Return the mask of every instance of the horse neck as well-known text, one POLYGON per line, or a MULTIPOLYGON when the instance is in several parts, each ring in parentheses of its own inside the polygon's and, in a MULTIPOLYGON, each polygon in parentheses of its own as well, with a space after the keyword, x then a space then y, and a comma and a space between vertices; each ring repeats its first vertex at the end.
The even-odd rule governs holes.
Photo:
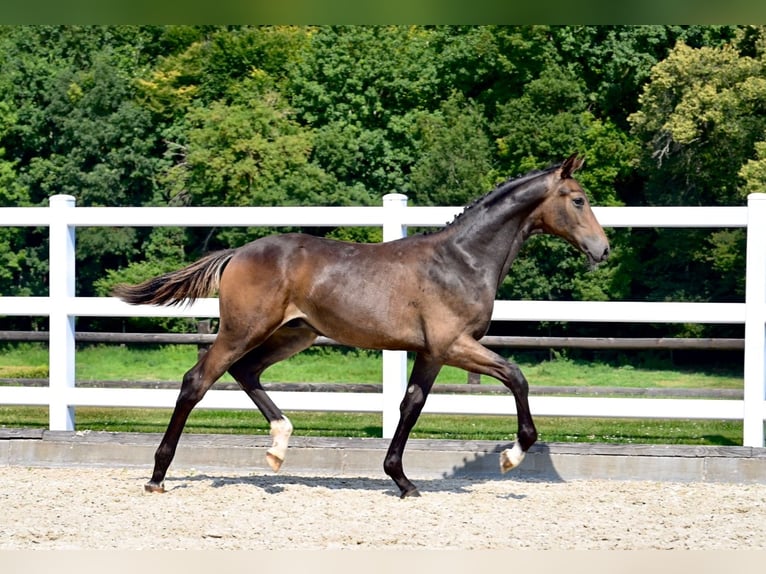
POLYGON ((529 217, 548 192, 547 177, 538 176, 527 182, 511 182, 494 190, 479 200, 462 214, 445 231, 444 247, 456 257, 485 275, 492 288, 496 289, 509 270, 513 261, 524 243, 533 231, 533 223, 529 217))

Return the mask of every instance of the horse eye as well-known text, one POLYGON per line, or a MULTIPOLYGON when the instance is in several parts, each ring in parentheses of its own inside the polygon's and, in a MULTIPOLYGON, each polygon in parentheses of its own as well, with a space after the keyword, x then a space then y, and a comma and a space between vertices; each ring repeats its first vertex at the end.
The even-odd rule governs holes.
POLYGON ((579 208, 583 207, 585 204, 585 199, 582 197, 576 197, 572 200, 574 204, 574 205, 579 208))

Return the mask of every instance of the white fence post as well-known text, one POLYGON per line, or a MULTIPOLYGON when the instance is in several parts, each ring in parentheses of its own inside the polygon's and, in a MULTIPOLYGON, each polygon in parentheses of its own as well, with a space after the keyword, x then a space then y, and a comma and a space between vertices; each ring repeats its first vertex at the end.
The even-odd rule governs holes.
MULTIPOLYGON (((392 438, 398 422, 399 414, 399 405, 406 391, 407 379, 407 351, 395 351, 383 350, 382 355, 382 387, 383 399, 382 430, 383 438, 392 438)), ((407 195, 393 193, 383 196, 383 206, 391 211, 386 213, 383 228, 383 241, 392 241, 407 236, 406 226, 402 224, 395 210, 407 207, 407 195)))
POLYGON ((51 213, 51 220, 49 232, 49 290, 50 304, 49 327, 49 426, 50 430, 74 430, 75 410, 68 403, 68 389, 74 387, 75 375, 75 352, 74 317, 69 313, 70 301, 75 295, 75 229, 68 221, 66 210, 75 207, 75 197, 68 195, 56 195, 49 198, 51 213))
POLYGON ((755 193, 748 196, 748 211, 746 269, 746 307, 744 373, 743 446, 764 447, 764 401, 766 397, 766 213, 766 194, 755 193))

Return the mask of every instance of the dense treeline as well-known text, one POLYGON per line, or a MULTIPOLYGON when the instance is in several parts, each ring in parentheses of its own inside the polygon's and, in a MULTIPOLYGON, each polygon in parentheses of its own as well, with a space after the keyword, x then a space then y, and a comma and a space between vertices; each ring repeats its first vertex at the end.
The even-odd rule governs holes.
MULTIPOLYGON (((587 156, 580 178, 596 205, 741 205, 749 192, 766 190, 766 29, 755 26, 376 26, 345 27, 257 26, 0 26, 0 206, 46 205, 50 194, 69 193, 83 206, 204 205, 378 205, 384 193, 405 192, 413 205, 460 205, 490 190, 496 181, 560 161, 575 150, 587 156)), ((741 301, 744 291, 744 232, 725 230, 611 230, 615 256, 593 273, 561 240, 538 236, 530 242, 502 286, 500 298, 741 301)), ((178 228, 77 230, 78 295, 104 295, 115 281, 133 281, 176 267, 212 249, 238 245, 274 229, 185 228, 180 220, 178 228)), ((47 250, 46 230, 0 227, 0 294, 46 294, 47 250)), ((308 231, 356 240, 379 240, 377 230, 316 228, 308 231)), ((711 334, 705 326, 672 326, 662 333, 711 334)), ((38 319, 5 318, 3 326, 44 326, 38 319)), ((598 332, 599 326, 557 326, 568 333, 598 332)), ((633 334, 653 327, 625 326, 623 332, 633 334)), ((180 322, 167 321, 161 328, 183 328, 180 322)))

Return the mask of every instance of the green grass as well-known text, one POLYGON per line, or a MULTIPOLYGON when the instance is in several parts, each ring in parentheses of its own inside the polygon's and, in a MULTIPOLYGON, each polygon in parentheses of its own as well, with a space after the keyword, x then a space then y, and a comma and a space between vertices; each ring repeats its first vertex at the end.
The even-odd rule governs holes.
MULTIPOLYGON (((571 360, 559 356, 556 360, 531 362, 521 357, 518 362, 531 385, 550 386, 588 386, 692 388, 710 388, 733 389, 742 388, 742 375, 737 373, 715 373, 663 368, 637 368, 630 365, 619 366, 571 360)), ((76 358, 76 379, 86 380, 180 381, 183 375, 196 361, 196 348, 191 345, 173 345, 150 349, 113 345, 88 345, 78 350, 76 358)), ((329 382, 380 383, 382 375, 380 354, 376 352, 351 350, 346 351, 324 348, 313 348, 273 366, 264 373, 263 380, 270 382, 329 382)), ((41 344, 24 344, 0 350, 0 377, 25 376, 32 378, 47 376, 48 356, 46 346, 41 344)), ((436 383, 465 383, 467 375, 460 369, 444 367, 436 383)), ((482 377, 482 384, 501 384, 488 377, 482 377)), ((233 380, 226 375, 221 380, 233 380)))
MULTIPOLYGON (((735 421, 678 420, 652 420, 546 417, 535 417, 540 440, 546 442, 559 442, 721 445, 742 445, 742 423, 735 421)), ((441 415, 426 414, 421 416, 411 434, 411 438, 470 440, 512 441, 515 435, 516 425, 515 416, 441 415)), ((297 436, 326 437, 357 437, 376 438, 382 435, 381 415, 377 414, 288 412, 297 436)), ((170 410, 164 409, 82 408, 76 410, 77 430, 121 432, 164 432, 170 417, 170 410)), ((268 424, 256 410, 197 410, 192 413, 184 432, 197 433, 269 435, 268 424)), ((48 422, 47 407, 0 407, 0 428, 47 428, 48 422)))
MULTIPOLYGON (((715 445, 739 445, 742 440, 742 425, 740 421, 613 419, 562 417, 536 417, 541 440, 547 442, 588 442, 715 445)), ((697 372, 666 368, 647 369, 574 361, 559 357, 552 361, 534 362, 518 361, 532 385, 692 388, 742 388, 742 376, 736 373, 697 372)), ((78 349, 76 377, 80 380, 143 380, 178 381, 196 360, 196 347, 179 345, 150 349, 100 345, 78 349)), ((379 383, 382 377, 379 353, 315 348, 274 366, 265 373, 264 380, 278 382, 338 382, 379 383)), ((423 415, 411 434, 412 438, 512 441, 515 435, 516 417, 423 415)), ((382 425, 380 414, 288 412, 297 435, 333 437, 380 437, 382 425)), ((76 412, 77 429, 122 432, 164 432, 171 413, 166 409, 80 408, 76 412)), ((255 410, 227 411, 194 410, 186 427, 186 432, 201 433, 268 434, 268 426, 262 416, 255 410)), ((47 376, 47 349, 45 345, 27 344, 7 347, 0 351, 0 377, 47 376)), ((44 407, 0 407, 0 428, 48 428, 48 414, 44 407)), ((436 383, 466 383, 466 374, 459 369, 445 368, 436 383)), ((484 377, 481 384, 500 384, 484 377)))

